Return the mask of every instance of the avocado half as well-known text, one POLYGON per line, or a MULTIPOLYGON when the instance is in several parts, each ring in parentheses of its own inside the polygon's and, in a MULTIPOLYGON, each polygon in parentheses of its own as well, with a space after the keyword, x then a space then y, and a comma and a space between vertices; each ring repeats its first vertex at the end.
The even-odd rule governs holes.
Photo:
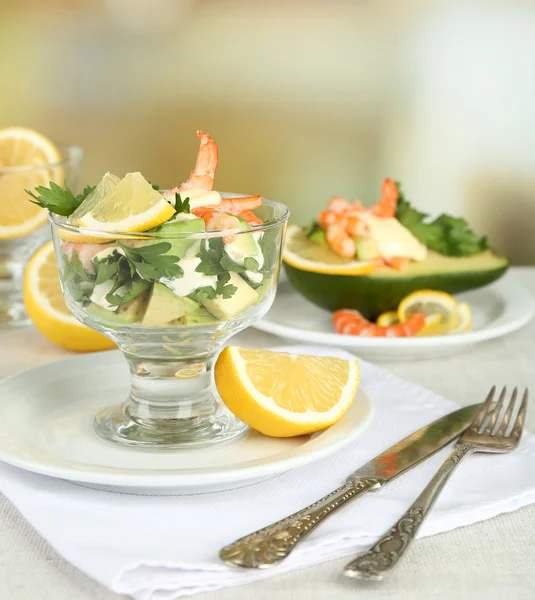
POLYGON ((510 265, 508 259, 495 255, 492 251, 488 250, 468 257, 449 257, 430 251, 425 261, 412 263, 402 272, 387 268, 381 268, 368 275, 356 275, 352 276, 323 274, 300 270, 286 263, 284 267, 290 281, 303 296, 313 303, 323 308, 333 311, 344 308, 356 309, 368 319, 375 320, 382 312, 396 310, 402 299, 410 293, 422 289, 432 289, 454 294, 478 288, 494 282, 504 274, 510 265))

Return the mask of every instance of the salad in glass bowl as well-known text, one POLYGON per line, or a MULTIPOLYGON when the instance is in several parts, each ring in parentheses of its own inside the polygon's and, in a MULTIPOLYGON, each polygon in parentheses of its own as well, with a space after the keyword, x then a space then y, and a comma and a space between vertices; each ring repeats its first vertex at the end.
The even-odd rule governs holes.
POLYGON ((189 447, 233 439, 247 428, 213 396, 211 370, 215 355, 228 338, 264 315, 273 302, 280 267, 288 210, 284 205, 256 196, 241 196, 213 191, 213 181, 218 159, 217 146, 208 134, 198 132, 201 141, 195 169, 185 183, 169 191, 161 191, 138 173, 130 173, 121 179, 107 172, 96 187, 87 188, 78 196, 54 184, 36 189, 35 201, 49 209, 55 249, 63 292, 68 307, 80 321, 110 337, 122 351, 130 368, 132 383, 129 399, 119 406, 104 409, 95 417, 95 429, 100 438, 132 446, 189 447))

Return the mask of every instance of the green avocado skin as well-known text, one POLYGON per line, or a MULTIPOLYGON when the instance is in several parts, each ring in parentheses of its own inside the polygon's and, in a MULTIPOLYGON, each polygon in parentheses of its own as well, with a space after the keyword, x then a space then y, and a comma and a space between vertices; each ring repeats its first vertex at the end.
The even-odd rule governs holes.
POLYGON ((423 289, 432 289, 454 294, 482 287, 495 281, 505 273, 509 266, 507 261, 503 260, 494 268, 482 270, 442 273, 438 272, 413 276, 404 275, 384 277, 377 275, 351 276, 320 274, 301 270, 284 263, 284 268, 291 283, 306 299, 323 308, 333 311, 344 308, 355 309, 362 313, 368 320, 375 320, 382 312, 396 310, 402 299, 412 292, 423 289))

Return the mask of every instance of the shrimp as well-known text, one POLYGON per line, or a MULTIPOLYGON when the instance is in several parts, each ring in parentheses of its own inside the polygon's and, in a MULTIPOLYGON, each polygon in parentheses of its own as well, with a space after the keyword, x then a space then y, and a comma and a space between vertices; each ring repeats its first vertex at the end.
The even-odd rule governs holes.
POLYGON ((392 180, 388 178, 385 178, 382 185, 381 198, 379 202, 371 209, 372 214, 378 217, 389 218, 395 217, 397 206, 399 192, 396 183, 392 180))
POLYGON ((213 215, 216 211, 216 206, 201 206, 191 210, 191 213, 197 217, 203 218, 206 225, 210 221, 213 215))
MULTIPOLYGON (((239 230, 240 223, 237 217, 226 213, 214 212, 211 218, 206 224, 207 230, 214 231, 233 229, 239 230)), ((237 239, 237 235, 231 234, 232 235, 223 236, 223 242, 227 244, 231 243, 237 239)))
POLYGON ((338 214, 333 212, 329 210, 325 210, 320 213, 319 218, 319 223, 322 228, 325 229, 330 225, 334 223, 344 223, 345 218, 343 214, 338 214))
POLYGON ((406 257, 401 257, 397 256, 385 260, 387 266, 391 267, 393 269, 400 271, 404 270, 408 266, 410 259, 406 257))
POLYGON ((238 214, 245 211, 250 211, 261 206, 262 204, 262 200, 260 194, 255 196, 251 196, 235 198, 223 198, 220 204, 216 208, 218 212, 225 212, 233 214, 238 214))
POLYGON ((214 176, 218 163, 218 149, 216 144, 209 135, 198 129, 197 134, 201 141, 194 170, 191 173, 187 181, 182 184, 178 191, 182 191, 192 189, 201 189, 209 191, 213 189, 214 176))
POLYGON ((327 210, 333 213, 338 214, 344 214, 347 210, 351 208, 351 205, 348 200, 342 197, 334 196, 329 201, 327 206, 327 210))
POLYGON ((360 210, 350 210, 346 215, 345 219, 346 227, 346 231, 350 236, 357 237, 365 236, 368 232, 368 228, 366 224, 359 218, 359 214, 360 210))
POLYGON ((354 258, 356 251, 354 240, 347 234, 343 223, 333 223, 326 228, 326 239, 328 244, 335 253, 345 258, 354 258))
POLYGON ((336 330, 339 334, 375 337, 407 337, 412 336, 422 329, 425 324, 425 315, 421 313, 412 314, 406 322, 385 327, 381 327, 369 321, 359 312, 355 310, 343 309, 335 312, 333 316, 333 323, 336 330))
POLYGON ((72 263, 74 253, 80 261, 84 270, 90 274, 94 274, 95 272, 94 266, 92 260, 96 254, 105 249, 116 245, 114 244, 99 244, 77 243, 66 241, 64 241, 62 246, 63 252, 72 263))
POLYGON ((238 216, 245 220, 249 225, 259 225, 263 224, 263 221, 251 211, 245 211, 240 213, 239 212, 238 216))

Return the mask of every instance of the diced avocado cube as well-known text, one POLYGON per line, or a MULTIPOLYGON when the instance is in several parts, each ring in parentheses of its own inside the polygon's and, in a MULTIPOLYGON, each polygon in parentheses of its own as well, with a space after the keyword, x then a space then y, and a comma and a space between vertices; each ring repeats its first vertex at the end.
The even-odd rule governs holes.
POLYGON ((380 256, 379 250, 377 245, 375 241, 371 238, 360 238, 355 241, 356 254, 359 260, 363 261, 367 261, 372 260, 380 256))
POLYGON ((192 312, 186 313, 183 318, 184 322, 184 325, 206 325, 216 323, 217 319, 209 312, 205 308, 201 306, 196 310, 192 312))
POLYGON ((132 300, 119 305, 115 311, 108 310, 92 302, 87 307, 87 313, 98 322, 111 326, 115 326, 135 323, 142 320, 147 304, 147 292, 141 294, 132 300))
MULTIPOLYGON (((263 266, 263 255, 259 244, 252 233, 240 233, 232 243, 225 244, 225 251, 229 258, 240 266, 244 266, 244 262, 246 258, 254 258, 257 262, 260 268, 263 266)), ((246 221, 240 218, 240 230, 247 231, 249 227, 246 221)))
POLYGON ((219 319, 223 320, 227 320, 235 316, 256 302, 258 298, 258 293, 251 287, 236 273, 230 273, 230 278, 228 285, 236 286, 237 290, 229 299, 222 296, 207 300, 203 303, 206 309, 213 315, 219 319))
POLYGON ((265 277, 261 284, 256 288, 256 292, 258 296, 257 304, 262 301, 265 296, 269 293, 273 286, 273 281, 271 277, 265 277))
POLYGON ((187 297, 176 296, 171 290, 161 283, 155 282, 152 289, 148 302, 146 311, 142 323, 145 326, 161 326, 182 317, 188 312, 195 311, 200 305, 187 297))

